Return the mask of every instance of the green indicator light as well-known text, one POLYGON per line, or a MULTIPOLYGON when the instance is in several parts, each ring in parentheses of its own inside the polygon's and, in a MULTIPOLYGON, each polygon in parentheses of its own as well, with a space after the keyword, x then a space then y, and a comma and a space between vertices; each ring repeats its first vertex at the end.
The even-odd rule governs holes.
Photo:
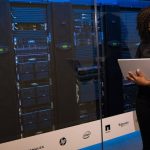
POLYGON ((36 58, 29 58, 31 59, 27 59, 30 61, 36 61, 36 58))
POLYGON ((113 46, 116 46, 117 44, 118 43, 113 43, 113 46))
POLYGON ((68 45, 62 45, 63 50, 64 49, 68 48, 68 45))
POLYGON ((5 50, 2 48, 0 48, 0 52, 3 52, 5 50))

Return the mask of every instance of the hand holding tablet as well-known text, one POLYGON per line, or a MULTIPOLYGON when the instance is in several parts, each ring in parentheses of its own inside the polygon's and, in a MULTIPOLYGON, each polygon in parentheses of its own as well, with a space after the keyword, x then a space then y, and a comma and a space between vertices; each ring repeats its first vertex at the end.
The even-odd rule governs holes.
POLYGON ((141 85, 145 86, 150 85, 150 59, 148 58, 144 58, 140 59, 118 59, 118 62, 124 78, 126 81, 126 79, 132 81, 137 84, 140 85, 141 85))

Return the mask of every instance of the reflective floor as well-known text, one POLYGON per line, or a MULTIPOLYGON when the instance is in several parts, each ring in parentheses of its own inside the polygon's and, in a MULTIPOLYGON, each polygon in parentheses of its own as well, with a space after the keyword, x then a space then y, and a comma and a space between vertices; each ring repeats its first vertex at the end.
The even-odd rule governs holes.
MULTIPOLYGON (((142 150, 142 143, 140 133, 141 132, 137 131, 135 132, 124 136, 118 137, 120 138, 115 138, 115 139, 104 142, 104 150, 142 150)), ((83 150, 101 150, 101 146, 102 145, 98 144, 96 145, 95 145, 82 149, 83 150)))

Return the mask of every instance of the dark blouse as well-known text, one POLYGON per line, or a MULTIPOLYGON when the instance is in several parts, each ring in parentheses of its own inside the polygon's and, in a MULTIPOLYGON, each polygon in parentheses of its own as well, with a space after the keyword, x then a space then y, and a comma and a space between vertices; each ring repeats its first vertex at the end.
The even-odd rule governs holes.
MULTIPOLYGON (((139 58, 150 58, 150 43, 148 44, 140 44, 137 50, 136 57, 139 58)), ((140 98, 143 98, 150 99, 150 86, 139 86, 139 88, 138 95, 136 95, 140 98)))

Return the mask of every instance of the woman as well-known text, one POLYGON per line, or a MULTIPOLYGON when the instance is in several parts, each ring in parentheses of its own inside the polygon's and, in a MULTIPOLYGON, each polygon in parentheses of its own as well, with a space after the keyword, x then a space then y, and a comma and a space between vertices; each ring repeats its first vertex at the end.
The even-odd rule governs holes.
MULTIPOLYGON (((143 150, 150 150, 150 109, 150 77, 148 78, 145 77, 143 73, 139 70, 136 70, 136 73, 129 72, 127 78, 135 83, 139 86, 136 102, 136 109, 137 117, 139 124, 140 129, 143 143, 143 150)), ((150 58, 150 7, 149 7, 141 10, 137 17, 137 29, 138 29, 141 41, 141 42, 137 50, 137 54, 136 52, 138 58, 150 58)))

